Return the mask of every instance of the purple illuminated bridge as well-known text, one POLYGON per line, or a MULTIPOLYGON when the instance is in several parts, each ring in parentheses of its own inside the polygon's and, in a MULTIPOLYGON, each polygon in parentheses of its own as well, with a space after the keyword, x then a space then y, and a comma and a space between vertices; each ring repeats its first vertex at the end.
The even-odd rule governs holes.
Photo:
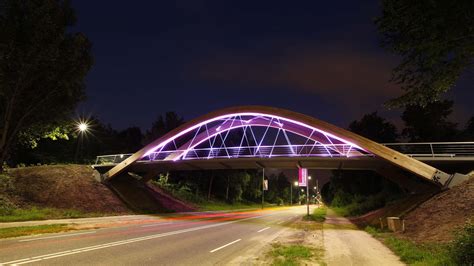
MULTIPOLYGON (((107 181, 124 172, 139 172, 150 177, 160 172, 173 170, 233 169, 266 168, 291 168, 300 167, 324 169, 370 169, 402 179, 406 176, 413 175, 443 187, 450 184, 455 176, 459 179, 459 174, 453 175, 443 172, 423 162, 423 156, 417 159, 348 131, 312 117, 283 109, 261 106, 243 106, 218 110, 195 119, 175 129, 133 154, 126 154, 98 156, 95 168, 107 169, 103 176, 107 181)), ((432 154, 425 154, 432 160, 439 159, 432 150, 432 154)), ((474 144, 472 153, 474 159, 474 144)))

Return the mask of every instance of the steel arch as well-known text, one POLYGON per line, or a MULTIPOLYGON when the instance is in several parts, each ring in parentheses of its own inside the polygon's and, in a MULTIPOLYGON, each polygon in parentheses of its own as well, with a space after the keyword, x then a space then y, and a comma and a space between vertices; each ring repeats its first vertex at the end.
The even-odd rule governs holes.
MULTIPOLYGON (((112 178, 124 170, 131 164, 148 156, 153 156, 161 160, 186 160, 186 155, 201 144, 223 133, 248 126, 279 128, 307 138, 324 145, 343 156, 360 156, 369 154, 391 163, 428 180, 444 182, 450 176, 435 168, 387 147, 363 137, 328 123, 309 116, 283 109, 261 106, 244 106, 221 109, 207 114, 190 121, 166 134, 148 145, 111 169, 105 175, 106 179, 112 178), (346 145, 350 147, 351 153, 341 149, 336 145, 346 145), (157 153, 165 154, 165 157, 156 157, 157 153)), ((229 160, 235 157, 229 156, 229 160)))

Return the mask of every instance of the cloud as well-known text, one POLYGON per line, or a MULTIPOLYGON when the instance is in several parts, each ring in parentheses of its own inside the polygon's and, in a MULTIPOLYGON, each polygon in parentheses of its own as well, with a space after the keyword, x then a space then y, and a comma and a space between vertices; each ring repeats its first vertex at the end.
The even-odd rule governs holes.
POLYGON ((309 47, 298 47, 276 51, 269 50, 261 53, 264 55, 232 54, 219 54, 213 59, 202 60, 199 64, 193 66, 192 70, 196 79, 223 85, 240 86, 244 89, 262 89, 275 88, 298 91, 318 95, 328 100, 341 101, 345 103, 357 102, 382 104, 387 100, 401 94, 400 89, 389 82, 392 67, 394 66, 392 58, 380 53, 363 51, 339 44, 309 47))

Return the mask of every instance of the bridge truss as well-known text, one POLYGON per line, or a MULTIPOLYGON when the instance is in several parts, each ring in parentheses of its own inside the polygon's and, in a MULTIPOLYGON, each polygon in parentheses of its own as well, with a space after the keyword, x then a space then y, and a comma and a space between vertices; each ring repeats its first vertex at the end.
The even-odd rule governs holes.
MULTIPOLYGON (((194 126, 182 134, 161 143, 149 150, 140 160, 145 161, 192 160, 232 158, 248 158, 297 157, 348 157, 371 156, 371 153, 348 141, 317 128, 312 127, 287 118, 262 114, 252 114, 248 113, 221 117, 207 123, 194 126)), ((96 164, 109 163, 117 163, 129 155, 113 155, 111 156, 99 156, 96 164)))

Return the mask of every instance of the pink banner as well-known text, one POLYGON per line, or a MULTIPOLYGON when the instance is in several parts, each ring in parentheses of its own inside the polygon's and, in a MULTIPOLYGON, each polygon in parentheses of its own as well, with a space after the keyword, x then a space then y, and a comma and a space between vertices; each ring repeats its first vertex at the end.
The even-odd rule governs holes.
POLYGON ((307 169, 305 168, 299 168, 299 186, 302 187, 306 187, 307 185, 307 169))

